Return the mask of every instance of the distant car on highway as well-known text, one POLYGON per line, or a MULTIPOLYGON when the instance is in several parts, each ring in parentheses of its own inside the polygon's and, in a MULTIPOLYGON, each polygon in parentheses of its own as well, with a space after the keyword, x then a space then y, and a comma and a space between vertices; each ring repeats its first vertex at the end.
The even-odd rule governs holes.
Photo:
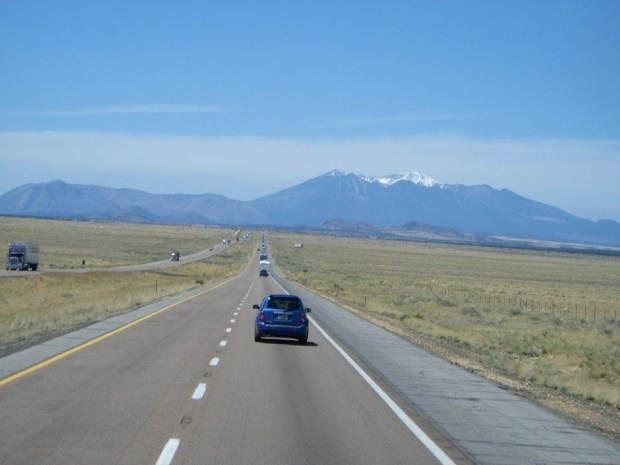
POLYGON ((255 324, 255 341, 260 342, 262 337, 279 337, 296 339, 302 344, 306 344, 308 339, 309 323, 307 314, 311 312, 311 308, 304 308, 302 301, 298 296, 281 294, 270 294, 265 297, 260 305, 256 304, 252 307, 257 310, 255 324))

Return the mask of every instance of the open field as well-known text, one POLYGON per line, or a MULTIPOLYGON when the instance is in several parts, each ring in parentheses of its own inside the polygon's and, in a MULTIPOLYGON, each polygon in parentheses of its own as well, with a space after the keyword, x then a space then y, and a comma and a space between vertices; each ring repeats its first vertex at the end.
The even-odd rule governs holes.
POLYGON ((6 247, 9 242, 34 242, 41 245, 40 268, 68 269, 85 267, 96 268, 148 263, 168 259, 172 250, 178 250, 183 256, 203 250, 220 243, 224 239, 232 239, 233 229, 213 227, 162 225, 153 225, 122 223, 74 221, 10 217, 0 217, 0 242, 3 264, 6 253, 6 247))
POLYGON ((419 336, 449 346, 461 348, 477 364, 481 363, 529 384, 549 387, 570 396, 598 402, 616 411, 620 405, 620 258, 565 253, 438 244, 274 233, 269 236, 270 249, 276 264, 287 278, 297 282, 392 330, 417 340, 419 336), (304 248, 295 248, 294 243, 304 243, 304 248))
MULTIPOLYGON (((36 275, 25 271, 12 278, 0 278, 0 356, 24 346, 131 310, 162 298, 229 277, 240 271, 247 263, 255 247, 255 240, 234 242, 232 247, 206 260, 163 270, 136 272, 47 273, 36 275)), ((185 255, 202 250, 231 237, 231 229, 99 223, 6 218, 0 218, 0 236, 7 244, 6 236, 40 242, 42 251, 42 269, 56 263, 61 268, 82 267, 80 257, 89 257, 87 265, 98 266, 117 266, 165 259, 172 245, 185 255)))
MULTIPOLYGON (((603 256, 469 246, 272 233, 268 235, 270 251, 283 274, 359 314, 456 362, 484 375, 500 373, 529 387, 541 386, 581 404, 587 403, 606 409, 608 424, 594 427, 620 439, 620 258, 603 256), (304 248, 293 247, 302 241, 304 248)), ((0 278, 0 355, 129 310, 164 297, 231 276, 244 268, 256 245, 255 240, 235 242, 230 249, 203 261, 159 271, 122 273, 110 272, 36 274, 23 271, 18 278, 0 278)), ((0 217, 0 238, 5 242, 20 240, 39 242, 42 247, 41 268, 82 268, 81 262, 86 259, 86 267, 120 266, 166 259, 173 248, 185 255, 207 248, 233 236, 233 229, 111 223, 97 223, 0 217)))

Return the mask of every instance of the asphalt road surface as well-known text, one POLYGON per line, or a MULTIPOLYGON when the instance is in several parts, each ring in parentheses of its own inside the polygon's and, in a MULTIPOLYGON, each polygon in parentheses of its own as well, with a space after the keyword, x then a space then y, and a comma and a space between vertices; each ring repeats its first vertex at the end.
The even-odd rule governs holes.
POLYGON ((274 278, 258 278, 257 258, 243 274, 233 280, 149 306, 0 360, 0 464, 419 464, 512 463, 517 464, 620 463, 620 448, 542 410, 492 384, 423 351, 418 348, 279 278, 286 290, 299 294, 313 310, 308 346, 303 346, 292 340, 267 339, 257 344, 253 338, 254 303, 259 303, 266 293, 283 291, 274 278))
POLYGON ((253 341, 254 303, 259 303, 266 293, 282 291, 273 279, 258 278, 256 262, 240 277, 165 308, 157 313, 96 339, 17 377, 9 378, 0 387, 0 464, 258 464, 378 464, 440 464, 431 451, 409 429, 316 328, 311 328, 309 343, 305 347, 292 340, 253 341))

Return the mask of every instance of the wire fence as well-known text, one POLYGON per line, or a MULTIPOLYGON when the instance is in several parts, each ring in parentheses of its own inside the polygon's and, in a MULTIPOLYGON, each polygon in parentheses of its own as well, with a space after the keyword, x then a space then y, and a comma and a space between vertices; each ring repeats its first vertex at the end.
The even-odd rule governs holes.
POLYGON ((565 315, 579 317, 585 319, 612 321, 618 321, 618 309, 600 308, 595 302, 581 303, 563 301, 543 300, 521 296, 500 295, 471 290, 453 289, 432 283, 417 282, 413 285, 418 289, 437 294, 454 297, 461 299, 465 302, 479 302, 493 304, 511 309, 520 309, 534 311, 561 316, 565 315))

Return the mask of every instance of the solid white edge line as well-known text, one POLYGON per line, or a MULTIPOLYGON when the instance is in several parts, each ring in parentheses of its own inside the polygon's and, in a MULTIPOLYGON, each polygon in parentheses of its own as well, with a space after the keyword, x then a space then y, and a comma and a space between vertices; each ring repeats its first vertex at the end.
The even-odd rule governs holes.
POLYGON ((162 451, 155 465, 169 465, 171 464, 177 449, 180 443, 180 439, 172 438, 168 442, 162 451))
POLYGON ((312 323, 316 328, 336 349, 345 359, 360 375, 372 388, 391 409, 410 430, 443 465, 456 465, 419 427, 385 392, 382 388, 375 383, 366 372, 362 370, 359 366, 316 322, 312 320, 312 323))
POLYGON ((192 396, 192 399, 197 400, 203 399, 202 398, 206 392, 207 387, 205 383, 200 383, 196 389, 195 390, 192 396))
MULTIPOLYGON (((313 325, 358 373, 390 408, 408 428, 437 459, 443 465, 456 465, 434 442, 385 392, 381 387, 374 382, 370 377, 314 320, 310 319, 313 325)), ((289 294, 287 290, 285 289, 276 281, 283 291, 289 294)))

